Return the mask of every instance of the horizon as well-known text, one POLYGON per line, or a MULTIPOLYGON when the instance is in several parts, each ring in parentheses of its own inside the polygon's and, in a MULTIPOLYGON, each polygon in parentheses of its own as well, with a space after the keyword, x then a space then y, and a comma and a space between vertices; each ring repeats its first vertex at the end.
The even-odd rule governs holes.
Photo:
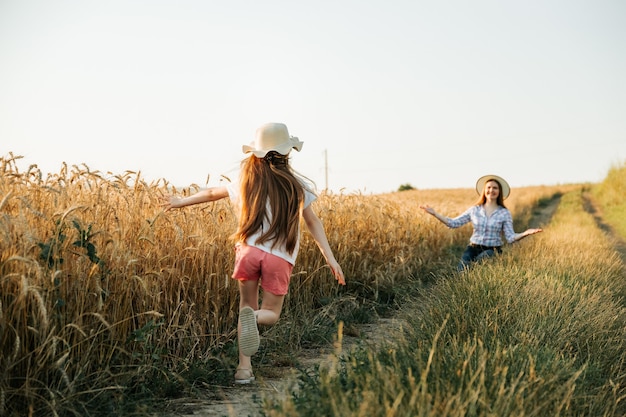
POLYGON ((172 3, 143 0, 98 2, 71 0, 6 0, 0 3, 0 153, 22 155, 24 165, 36 164, 46 174, 59 170, 64 162, 109 172, 141 171, 147 179, 164 178, 174 184, 201 184, 235 172, 242 157, 241 146, 252 141, 257 127, 265 122, 282 122, 305 143, 301 153, 292 152, 293 167, 322 188, 368 193, 392 192, 405 183, 421 189, 471 187, 476 178, 491 173, 505 177, 512 187, 601 182, 612 166, 626 162, 626 24, 626 3, 616 0, 576 3, 561 0, 498 3, 486 0, 469 3, 458 0, 443 3, 370 0, 319 1, 314 5, 296 3, 239 1, 235 3, 189 0, 172 3))

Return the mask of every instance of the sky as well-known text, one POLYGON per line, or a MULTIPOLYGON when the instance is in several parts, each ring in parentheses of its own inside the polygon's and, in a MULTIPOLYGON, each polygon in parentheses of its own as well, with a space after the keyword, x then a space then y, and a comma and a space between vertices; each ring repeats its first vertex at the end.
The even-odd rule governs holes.
POLYGON ((406 184, 420 189, 473 187, 477 178, 485 174, 500 174, 514 187, 602 181, 611 167, 626 162, 626 3, 622 0, 437 1, 413 0, 219 1, 203 0, 0 0, 0 156, 22 155, 18 165, 23 172, 34 163, 46 174, 59 172, 64 163, 115 175, 137 170, 148 183, 162 178, 179 187, 220 185, 221 175, 234 176, 243 156, 240 146, 252 142, 257 127, 268 122, 285 122, 291 134, 304 142, 302 152, 291 152, 293 168, 315 181, 319 189, 345 193, 384 193, 406 184))

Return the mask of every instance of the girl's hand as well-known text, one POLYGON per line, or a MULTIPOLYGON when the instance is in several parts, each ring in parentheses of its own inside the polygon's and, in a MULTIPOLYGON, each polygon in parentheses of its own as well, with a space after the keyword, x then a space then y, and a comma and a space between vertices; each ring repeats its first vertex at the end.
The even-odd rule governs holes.
POLYGON ((161 200, 160 206, 164 208, 166 212, 174 208, 178 208, 182 206, 181 202, 181 198, 176 196, 160 196, 160 202, 161 200))
POLYGON ((335 261, 331 263, 329 261, 329 266, 336 280, 342 285, 346 285, 345 278, 342 270, 340 265, 335 261))

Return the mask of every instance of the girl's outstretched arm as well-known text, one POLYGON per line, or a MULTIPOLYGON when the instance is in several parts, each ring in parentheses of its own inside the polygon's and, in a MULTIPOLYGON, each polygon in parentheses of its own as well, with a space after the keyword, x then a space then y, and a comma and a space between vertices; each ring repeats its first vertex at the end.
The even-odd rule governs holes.
POLYGON ((306 226, 313 237, 332 272, 335 278, 341 285, 345 285, 345 278, 341 267, 336 260, 330 246, 321 221, 312 209, 311 206, 309 206, 303 210, 303 216, 306 226))
POLYGON ((228 191, 226 187, 212 187, 200 191, 188 197, 169 196, 160 198, 162 201, 161 206, 165 208, 166 211, 170 210, 174 208, 179 208, 191 205, 208 202, 216 201, 223 198, 228 197, 228 191))

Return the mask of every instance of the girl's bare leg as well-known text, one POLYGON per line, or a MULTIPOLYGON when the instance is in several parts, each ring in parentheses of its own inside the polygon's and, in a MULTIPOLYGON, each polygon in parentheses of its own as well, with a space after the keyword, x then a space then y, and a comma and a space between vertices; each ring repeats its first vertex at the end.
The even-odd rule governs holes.
MULTIPOLYGON (((258 324, 265 325, 274 325, 278 320, 281 313, 284 300, 284 295, 277 295, 266 292, 263 295, 263 299, 261 309, 258 308, 258 302, 259 294, 258 281, 239 280, 240 290, 240 309, 244 307, 248 306, 254 309, 256 314, 258 324)), ((239 369, 252 369, 251 362, 251 357, 243 355, 240 350, 239 355, 239 369)), ((238 325, 238 337, 241 338, 241 329, 238 325)))
POLYGON ((256 311, 257 317, 257 323, 264 325, 273 325, 279 320, 284 300, 285 295, 276 295, 268 292, 264 292, 262 302, 261 309, 256 311))

